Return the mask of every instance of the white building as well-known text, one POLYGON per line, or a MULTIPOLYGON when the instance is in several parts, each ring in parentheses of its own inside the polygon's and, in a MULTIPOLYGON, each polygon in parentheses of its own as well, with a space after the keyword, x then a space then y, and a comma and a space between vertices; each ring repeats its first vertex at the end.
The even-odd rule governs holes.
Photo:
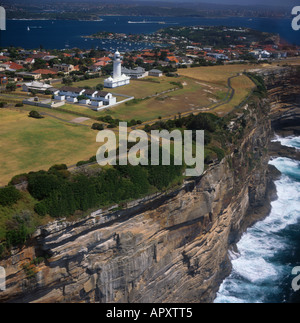
POLYGON ((130 83, 130 77, 125 75, 126 74, 122 74, 122 65, 120 53, 118 51, 114 54, 113 69, 113 75, 104 81, 104 87, 109 88, 114 88, 126 85, 130 83))
POLYGON ((91 102, 91 106, 96 107, 94 108, 99 108, 103 106, 103 102, 101 101, 96 101, 92 100, 91 102))
POLYGON ((98 101, 102 101, 104 105, 113 105, 117 103, 117 98, 115 97, 110 93, 102 91, 100 91, 95 95, 94 100, 98 101))
POLYGON ((43 93, 47 90, 53 89, 53 86, 40 82, 34 81, 32 82, 23 84, 22 89, 23 87, 23 91, 27 92, 34 91, 41 93, 43 93))
POLYGON ((59 94, 61 96, 77 98, 79 96, 83 95, 83 93, 87 90, 78 88, 65 86, 60 89, 59 94))
POLYGON ((143 78, 147 76, 148 76, 148 72, 146 72, 144 68, 140 67, 139 67, 132 69, 128 69, 124 67, 122 67, 122 73, 129 77, 133 79, 138 79, 143 78))
POLYGON ((88 105, 89 104, 95 106, 108 105, 108 106, 117 104, 117 98, 111 93, 103 91, 91 90, 81 89, 83 88, 67 87, 61 87, 61 89, 54 93, 55 97, 55 100, 61 101, 66 100, 72 103, 77 103, 79 97, 79 103, 88 105), (84 96, 86 98, 80 98, 80 96, 84 96), (102 102, 99 104, 95 103, 97 102, 102 102))
POLYGON ((161 77, 163 76, 163 72, 157 69, 153 69, 149 71, 149 76, 157 77, 161 77))

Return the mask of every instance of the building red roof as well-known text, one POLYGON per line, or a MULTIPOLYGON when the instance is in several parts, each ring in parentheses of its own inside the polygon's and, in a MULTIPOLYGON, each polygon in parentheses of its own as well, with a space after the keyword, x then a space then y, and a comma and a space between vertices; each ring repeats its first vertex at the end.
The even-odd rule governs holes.
POLYGON ((179 63, 179 60, 174 56, 168 56, 167 59, 170 63, 171 62, 179 63))
POLYGON ((92 65, 96 67, 102 66, 103 67, 107 65, 108 65, 108 63, 104 61, 99 61, 96 63, 92 65))
POLYGON ((100 62, 105 62, 107 64, 112 61, 111 58, 107 57, 103 57, 98 59, 97 58, 97 63, 100 62))
POLYGON ((40 69, 33 71, 34 74, 49 75, 47 74, 55 75, 58 73, 56 72, 55 72, 49 69, 50 70, 46 69, 40 69))
POLYGON ((26 63, 32 63, 34 60, 34 58, 26 58, 25 62, 26 60, 26 63))
POLYGON ((4 56, 0 56, 0 60, 3 60, 1 61, 5 60, 9 60, 9 57, 4 56))
POLYGON ((24 68, 23 66, 18 64, 14 62, 8 62, 7 65, 8 65, 10 69, 16 70, 20 70, 24 68))

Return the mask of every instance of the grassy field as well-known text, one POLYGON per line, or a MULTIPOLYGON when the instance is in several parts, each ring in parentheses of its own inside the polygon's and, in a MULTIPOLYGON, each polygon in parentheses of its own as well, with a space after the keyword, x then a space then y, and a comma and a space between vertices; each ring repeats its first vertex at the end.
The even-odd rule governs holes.
MULTIPOLYGON (((142 80, 131 80, 130 84, 125 86, 114 89, 104 89, 104 91, 112 92, 125 95, 132 96, 139 99, 142 98, 174 88, 174 85, 169 84, 174 80, 171 78, 164 77, 160 78, 153 78, 147 77, 142 80), (151 79, 155 81, 151 83, 151 79)), ((88 86, 93 88, 99 84, 103 84, 106 77, 100 77, 102 78, 91 79, 73 83, 73 87, 84 87, 88 86)), ((60 84, 55 86, 59 88, 64 85, 60 84)))
MULTIPOLYGON (((221 85, 214 85, 201 84, 196 80, 185 77, 181 77, 177 78, 168 78, 168 82, 179 82, 183 84, 183 88, 156 96, 146 100, 141 101, 136 104, 122 104, 108 110, 98 112, 100 116, 108 114, 115 118, 117 118, 128 121, 134 119, 143 121, 143 122, 155 119, 159 117, 167 117, 177 115, 175 114, 191 111, 196 111, 200 108, 206 107, 211 105, 219 100, 220 92, 223 96, 227 92, 227 88, 221 85)), ((173 84, 171 88, 175 88, 173 84)), ((120 92, 121 88, 117 90, 120 92)))
POLYGON ((242 72, 255 68, 254 66, 246 65, 225 65, 223 66, 218 66, 200 67, 184 69, 180 69, 178 74, 185 76, 193 78, 203 82, 213 83, 216 84, 227 85, 228 78, 242 72))
MULTIPOLYGON (((113 93, 133 96, 137 99, 148 98, 135 104, 122 104, 113 108, 107 109, 97 112, 78 105, 67 104, 62 108, 71 112, 76 112, 88 115, 92 118, 96 118, 99 116, 110 115, 116 119, 128 121, 133 119, 145 121, 156 119, 159 117, 166 117, 189 111, 195 111, 200 108, 206 107, 221 100, 227 92, 226 86, 219 84, 209 84, 203 83, 185 76, 175 78, 170 78, 166 77, 158 78, 146 78, 142 80, 132 80, 130 84, 113 90, 113 93), (177 85, 171 84, 175 82, 183 84, 183 88, 179 90, 177 85), (171 92, 171 90, 177 87, 177 90, 171 92), (151 79, 155 81, 151 83, 151 79)), ((83 87, 87 86, 94 87, 99 83, 103 82, 103 78, 88 80, 74 83, 73 86, 79 87, 83 87)), ((118 96, 118 101, 125 99, 118 96)), ((103 89, 108 91, 110 89, 103 89)))
POLYGON ((84 160, 96 154, 99 144, 96 143, 96 132, 87 127, 68 124, 50 117, 42 119, 33 119, 28 117, 28 113, 13 111, 5 109, 0 109, 0 134, 1 138, 0 147, 0 158, 1 162, 0 173, 0 186, 6 185, 9 180, 16 174, 43 169, 47 169, 54 164, 59 163, 64 163, 69 166, 75 164, 80 160, 84 160))
MULTIPOLYGON (((62 108, 66 111, 28 106, 23 106, 21 111, 13 109, 0 109, 0 133, 1 137, 0 154, 1 165, 0 172, 0 186, 6 185, 13 176, 21 173, 43 169, 47 170, 52 165, 58 163, 64 163, 70 166, 81 160, 86 160, 95 155, 99 145, 95 142, 97 132, 82 126, 66 123, 79 117, 77 113, 93 118, 83 123, 89 126, 95 122, 95 118, 105 115, 110 115, 114 118, 129 121, 133 119, 145 122, 155 120, 159 117, 166 118, 172 118, 179 113, 192 112, 197 112, 204 108, 210 108, 226 97, 228 91, 227 82, 228 78, 246 69, 246 65, 233 65, 231 66, 205 67, 179 70, 181 76, 177 78, 170 78, 164 77, 156 80, 161 83, 138 81, 132 81, 130 85, 115 89, 113 92, 133 96, 140 99, 149 96, 153 97, 135 103, 131 102, 97 112, 79 105, 67 104, 62 108), (28 118, 28 112, 34 109, 42 113, 52 114, 40 120, 28 118), (174 91, 168 91, 177 87, 170 82, 180 82, 183 86, 174 91)), ((212 111, 221 115, 230 111, 242 101, 249 93, 253 87, 252 81, 243 74, 232 80, 232 86, 235 90, 235 96, 231 102, 212 111)), ((100 83, 103 78, 74 83, 74 86, 95 86, 100 83)), ((14 98, 13 93, 3 97, 3 101, 14 98)), ((17 101, 21 98, 16 95, 17 101)), ((15 104, 11 102, 11 108, 15 104)))
POLYGON ((255 86, 253 82, 247 76, 243 75, 241 75, 231 80, 231 85, 235 91, 234 97, 233 98, 230 102, 219 107, 213 110, 213 112, 219 114, 217 115, 222 116, 229 112, 237 106, 249 95, 251 91, 255 86))

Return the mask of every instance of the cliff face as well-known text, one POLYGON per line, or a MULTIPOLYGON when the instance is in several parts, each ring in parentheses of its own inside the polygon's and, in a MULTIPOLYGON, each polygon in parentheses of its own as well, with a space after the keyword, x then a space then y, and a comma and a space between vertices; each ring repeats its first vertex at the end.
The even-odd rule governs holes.
POLYGON ((271 115, 272 127, 275 131, 287 134, 300 134, 300 65, 299 67, 274 69, 276 70, 263 73, 265 77, 268 89, 270 102, 271 102, 271 115))
POLYGON ((240 118, 244 118, 248 125, 238 147, 225 159, 219 164, 210 167, 203 176, 185 184, 179 190, 168 195, 157 196, 130 205, 128 209, 110 214, 96 213, 83 220, 72 223, 57 221, 46 226, 37 232, 29 245, 20 250, 16 250, 10 258, 0 262, 0 266, 5 266, 7 275, 7 290, 0 293, 0 302, 171 302, 210 302, 214 299, 220 283, 232 271, 228 251, 237 241, 245 228, 262 216, 257 210, 265 207, 267 198, 268 178, 268 155, 266 149, 271 136, 271 128, 268 116, 268 102, 261 102, 253 106, 246 106, 231 125, 238 126, 240 118), (31 262, 35 258, 47 255, 47 259, 40 264, 31 262))

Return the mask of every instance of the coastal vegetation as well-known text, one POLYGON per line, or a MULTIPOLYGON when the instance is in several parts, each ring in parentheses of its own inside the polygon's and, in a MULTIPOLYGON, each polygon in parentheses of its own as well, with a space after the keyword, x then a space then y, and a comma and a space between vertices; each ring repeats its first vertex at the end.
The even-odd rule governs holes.
MULTIPOLYGON (((31 172, 14 177, 7 187, 0 189, 0 215, 5 215, 0 217, 0 255, 11 247, 24 243, 37 226, 49 217, 54 218, 69 217, 73 215, 82 216, 89 210, 105 207, 141 197, 148 194, 166 189, 178 181, 182 177, 183 166, 120 166, 104 168, 99 167, 95 170, 71 173, 65 165, 54 165, 47 171, 31 172), (25 183, 29 186, 26 192, 20 192, 13 185, 25 183), (23 211, 19 210, 20 205, 23 211)), ((89 160, 94 162, 94 157, 89 160)))
MULTIPOLYGON (((57 164, 49 168, 49 170, 31 171, 13 177, 8 186, 0 189, 0 255, 4 256, 10 248, 24 243, 38 226, 55 218, 83 217, 100 208, 107 208, 115 204, 120 208, 126 207, 126 202, 135 199, 160 191, 168 190, 182 182, 185 165, 179 166, 163 166, 161 162, 162 150, 160 150, 160 162, 158 166, 130 166, 113 166, 101 167, 96 164, 96 157, 92 156, 89 160, 76 163, 78 168, 73 171, 64 164, 57 164), (20 185, 27 188, 20 192, 16 187, 20 185)), ((172 120, 165 121, 161 120, 151 125, 144 126, 146 131, 166 129, 170 131, 174 129, 189 130, 205 130, 205 166, 220 162, 229 154, 232 144, 237 146, 248 126, 245 117, 238 117, 234 110, 223 118, 211 113, 203 113, 182 117, 180 113, 172 120), (229 124, 235 126, 230 128, 229 124)), ((256 105, 265 92, 265 86, 262 78, 256 75, 250 75, 257 86, 248 103, 256 105)), ((101 118, 105 122, 112 124, 116 121, 109 115, 101 118)), ((254 159, 249 156, 247 168, 255 167, 254 159)), ((134 119, 131 124, 139 124, 134 119)), ((229 157, 228 161, 229 165, 231 161, 229 157)))

